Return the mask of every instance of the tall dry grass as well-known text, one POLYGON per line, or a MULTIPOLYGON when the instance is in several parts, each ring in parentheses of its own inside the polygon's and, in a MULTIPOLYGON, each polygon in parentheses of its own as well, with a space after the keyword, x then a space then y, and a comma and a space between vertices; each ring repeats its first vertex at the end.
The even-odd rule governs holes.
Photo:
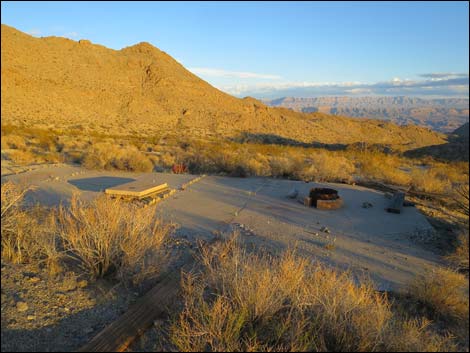
POLYGON ((19 186, 11 182, 2 183, 1 190, 1 251, 3 260, 15 263, 23 263, 28 262, 45 263, 47 267, 53 274, 60 270, 60 253, 56 240, 54 230, 54 221, 53 212, 38 206, 28 207, 24 207, 24 196, 32 188, 27 188, 19 186))
POLYGON ((61 206, 58 211, 57 224, 57 230, 65 251, 76 261, 83 271, 96 278, 113 274, 122 280, 130 279, 135 283, 142 279, 157 274, 164 260, 163 245, 172 228, 171 224, 166 224, 157 218, 155 206, 151 206, 144 208, 102 195, 90 203, 82 201, 76 195, 72 199, 69 207, 61 206))
POLYGON ((442 171, 440 172, 432 168, 425 170, 416 169, 412 171, 411 176, 411 185, 415 190, 427 192, 432 193, 448 193, 451 188, 451 183, 448 177, 442 171))
POLYGON ((410 295, 424 305, 429 312, 432 318, 441 318, 452 321, 462 323, 466 322, 468 326, 469 307, 468 286, 468 279, 463 274, 444 268, 439 268, 416 278, 411 284, 409 290, 410 295))
POLYGON ((453 334, 461 349, 468 351, 469 343, 469 284, 468 277, 450 269, 440 268, 424 274, 416 278, 410 285, 408 289, 408 297, 415 301, 414 306, 419 309, 430 319, 438 322, 440 326, 444 327, 453 334))
POLYGON ((441 351, 455 349, 449 337, 437 335, 429 329, 429 321, 422 319, 406 320, 395 314, 386 295, 378 293, 368 284, 358 285, 348 273, 340 273, 297 256, 290 250, 279 257, 246 253, 238 245, 235 238, 215 248, 202 247, 200 259, 204 269, 201 273, 185 275, 183 282, 184 309, 173 323, 170 332, 171 341, 179 351, 408 351, 441 351))
POLYGON ((13 134, 10 135, 2 136, 1 141, 1 148, 4 149, 17 149, 24 150, 26 149, 26 145, 24 137, 13 134))
POLYGON ((26 206, 23 199, 28 190, 10 182, 5 182, 1 188, 1 251, 3 260, 15 263, 31 263, 44 264, 52 275, 60 272, 64 266, 71 265, 73 269, 89 275, 94 278, 112 276, 122 281, 138 284, 157 275, 164 264, 167 254, 163 245, 173 228, 171 224, 164 223, 156 217, 155 206, 143 207, 102 196, 91 202, 84 202, 75 195, 69 206, 61 206, 57 209, 49 209, 38 206, 26 206))
POLYGON ((452 185, 468 183, 468 162, 456 162, 442 163, 431 158, 413 159, 372 146, 357 149, 351 146, 344 150, 332 151, 325 148, 287 145, 282 140, 272 141, 268 144, 249 140, 243 142, 213 137, 204 139, 185 136, 175 132, 165 133, 165 139, 155 136, 149 136, 126 134, 113 135, 106 131, 75 129, 56 130, 2 125, 2 149, 7 148, 6 156, 19 165, 37 162, 50 162, 71 161, 82 164, 91 169, 114 169, 130 171, 151 171, 155 167, 169 170, 175 164, 185 164, 191 173, 222 174, 234 176, 267 176, 333 182, 372 180, 401 186, 412 187, 416 190, 444 194, 450 192, 452 185))
POLYGON ((465 216, 467 216, 467 227, 468 225, 468 218, 470 215, 470 191, 468 181, 467 179, 467 183, 455 185, 457 186, 454 189, 454 193, 453 195, 457 210, 465 216))
POLYGON ((469 272, 469 235, 468 230, 460 232, 457 238, 455 249, 452 253, 446 256, 446 259, 459 271, 464 271, 469 272))

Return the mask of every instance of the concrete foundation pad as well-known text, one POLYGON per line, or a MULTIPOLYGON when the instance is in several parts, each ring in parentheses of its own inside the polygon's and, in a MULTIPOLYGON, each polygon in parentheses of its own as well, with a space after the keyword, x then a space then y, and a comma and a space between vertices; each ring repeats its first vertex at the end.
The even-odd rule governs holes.
POLYGON ((162 218, 180 224, 176 236, 181 236, 193 241, 213 237, 214 232, 228 232, 234 229, 240 230, 242 240, 248 245, 261 246, 274 253, 290 248, 296 248, 299 255, 323 262, 342 269, 350 270, 359 277, 364 276, 372 278, 380 289, 395 289, 403 286, 418 274, 442 263, 438 256, 414 243, 411 238, 418 233, 432 232, 433 228, 422 214, 413 207, 405 207, 401 214, 387 213, 385 209, 389 202, 383 193, 362 187, 340 184, 314 183, 266 178, 238 178, 207 176, 180 191, 181 187, 198 176, 161 173, 135 173, 91 171, 75 166, 62 165, 55 167, 46 167, 16 175, 2 177, 2 182, 8 180, 29 185, 36 185, 37 189, 28 195, 29 201, 52 205, 68 201, 73 193, 80 193, 83 198, 91 199, 101 194, 103 190, 130 182, 140 183, 167 182, 170 188, 180 190, 158 205, 158 211, 162 218), (303 201, 312 187, 331 187, 339 191, 344 206, 335 210, 323 210, 304 206, 303 201), (288 198, 287 194, 294 188, 298 191, 297 199, 288 198), (373 207, 363 208, 364 202, 370 203, 373 207))

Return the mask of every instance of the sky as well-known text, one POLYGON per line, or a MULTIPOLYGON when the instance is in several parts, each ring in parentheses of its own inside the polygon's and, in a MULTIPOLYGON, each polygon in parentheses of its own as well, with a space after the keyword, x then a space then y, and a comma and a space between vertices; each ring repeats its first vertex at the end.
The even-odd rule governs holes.
POLYGON ((214 2, 25 2, 1 1, 1 22, 37 37, 56 35, 75 39, 87 39, 117 50, 144 41, 148 42, 171 55, 188 69, 216 87, 236 96, 254 96, 258 98, 274 98, 286 96, 371 95, 396 95, 469 97, 469 2, 214 2))

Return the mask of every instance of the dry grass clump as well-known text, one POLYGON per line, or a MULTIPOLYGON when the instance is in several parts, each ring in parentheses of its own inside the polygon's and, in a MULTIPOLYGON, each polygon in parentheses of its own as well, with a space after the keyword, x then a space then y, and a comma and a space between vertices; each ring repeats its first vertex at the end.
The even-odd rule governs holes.
POLYGON ((467 226, 468 224, 468 218, 470 214, 470 199, 468 179, 466 184, 461 184, 457 185, 454 189, 454 200, 456 204, 458 211, 462 213, 465 216, 467 216, 467 226))
POLYGON ((326 181, 332 182, 337 181, 345 181, 349 182, 353 180, 353 175, 355 172, 355 165, 345 157, 332 154, 322 153, 311 154, 312 163, 301 171, 302 179, 321 182, 326 181))
POLYGON ((433 193, 444 193, 449 191, 451 187, 451 182, 445 174, 434 169, 421 170, 419 169, 415 169, 412 171, 411 178, 412 178, 411 183, 412 186, 415 190, 433 193))
POLYGON ((58 210, 35 206, 23 206, 23 198, 28 189, 20 187, 10 182, 2 183, 1 194, 1 231, 2 235, 1 248, 3 260, 18 263, 31 263, 44 264, 52 274, 59 272, 63 266, 76 265, 84 272, 96 278, 114 274, 119 279, 125 281, 129 280, 136 284, 154 277, 159 271, 165 259, 163 244, 172 229, 172 225, 162 223, 155 215, 155 207, 142 207, 103 196, 89 203, 85 203, 75 195, 72 199, 70 206, 61 206, 58 210), (66 257, 74 261, 65 261, 66 257))
POLYGON ((28 233, 31 229, 29 222, 29 217, 22 211, 21 206, 24 195, 28 190, 26 189, 21 190, 14 184, 10 182, 7 182, 1 185, 1 212, 2 258, 17 263, 22 262, 26 256, 24 253, 28 247, 27 245, 30 237, 28 233))
POLYGON ((397 185, 409 185, 411 181, 411 176, 405 171, 401 169, 401 162, 398 157, 381 153, 373 152, 364 152, 366 153, 359 154, 355 156, 360 166, 359 171, 362 177, 370 180, 374 180, 397 185))
POLYGON ((423 305, 430 313, 432 318, 440 318, 456 322, 461 324, 465 322, 468 324, 469 316, 468 278, 461 274, 454 271, 443 268, 439 268, 419 277, 410 285, 409 294, 423 305))
POLYGON ((51 272, 55 272, 59 271, 59 265, 60 253, 58 250, 54 232, 54 224, 53 213, 38 206, 27 208, 23 207, 23 203, 24 195, 32 188, 23 188, 10 182, 7 182, 1 185, 1 231, 2 239, 1 243, 2 259, 15 263, 36 262, 44 262, 51 272))
POLYGON ((23 137, 16 135, 11 134, 13 135, 8 135, 2 136, 1 141, 1 148, 4 149, 17 149, 24 150, 26 149, 26 145, 25 140, 23 137))
POLYGON ((21 165, 25 165, 40 161, 41 159, 36 155, 29 151, 17 150, 12 150, 7 152, 7 158, 17 164, 21 165))
POLYGON ((445 258, 458 270, 469 271, 469 235, 468 230, 460 233, 457 239, 457 243, 454 252, 445 258))
POLYGON ((86 168, 93 169, 104 169, 109 170, 114 169, 130 171, 135 171, 148 172, 153 170, 153 165, 150 159, 145 154, 141 152, 134 146, 120 147, 117 145, 110 143, 97 143, 88 150, 83 160, 83 164, 86 168))
POLYGON ((278 257, 248 254, 236 244, 236 237, 212 250, 204 246, 201 250, 202 274, 187 274, 183 281, 184 309, 173 323, 170 332, 170 338, 179 351, 388 351, 402 350, 433 351, 450 350, 454 348, 448 338, 434 334, 426 327, 429 323, 424 320, 404 320, 395 315, 386 296, 377 292, 368 284, 357 285, 349 273, 340 273, 321 265, 296 256, 291 250, 278 257))
POLYGON ((251 153, 246 153, 244 161, 245 167, 247 170, 249 175, 256 176, 271 176, 271 171, 269 161, 269 159, 263 154, 256 152, 251 153))
POLYGON ((157 273, 162 262, 163 251, 162 246, 171 230, 171 226, 161 222, 155 215, 155 207, 148 207, 144 208, 104 196, 99 197, 90 203, 85 202, 74 196, 69 207, 62 206, 59 208, 57 225, 58 233, 63 244, 64 249, 72 259, 76 261, 83 270, 95 278, 113 274, 122 279, 131 279, 135 282, 157 273))
POLYGON ((286 153, 278 156, 273 156, 269 158, 269 162, 271 171, 271 176, 278 177, 287 178, 297 173, 301 167, 303 163, 297 156, 290 155, 286 153))

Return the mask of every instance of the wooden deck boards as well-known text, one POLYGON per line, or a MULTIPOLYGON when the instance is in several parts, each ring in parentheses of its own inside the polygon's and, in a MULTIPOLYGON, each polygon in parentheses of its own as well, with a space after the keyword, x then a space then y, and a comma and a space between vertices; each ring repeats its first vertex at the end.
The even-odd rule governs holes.
POLYGON ((168 190, 169 188, 168 183, 156 184, 151 182, 133 181, 128 183, 124 184, 118 186, 105 189, 105 193, 109 195, 116 196, 131 197, 138 198, 142 198, 168 190))

